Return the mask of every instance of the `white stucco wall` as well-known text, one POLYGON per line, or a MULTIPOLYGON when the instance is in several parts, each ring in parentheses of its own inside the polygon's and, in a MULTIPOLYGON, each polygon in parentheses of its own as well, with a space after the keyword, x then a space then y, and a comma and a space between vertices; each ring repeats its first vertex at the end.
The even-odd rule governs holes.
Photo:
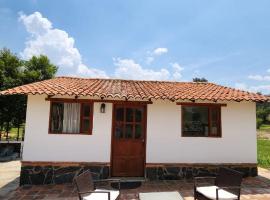
MULTIPOLYGON (((257 163, 256 150, 256 126, 255 103, 251 102, 227 102, 227 107, 222 107, 222 138, 181 137, 181 106, 168 101, 157 101, 148 105, 147 122, 147 133, 146 162, 149 163, 257 163)), ((46 96, 30 95, 28 99, 25 142, 23 154, 23 161, 30 161, 83 162, 110 162, 111 138, 112 112, 112 104, 106 102, 106 113, 99 113, 100 103, 94 103, 93 135, 64 135, 48 134, 49 114, 50 105, 49 101, 45 101, 46 96)))
POLYGON ((26 122, 25 143, 24 141, 23 160, 26 161, 59 161, 68 162, 72 161, 85 162, 110 162, 111 131, 112 113, 112 104, 108 103, 106 105, 106 113, 99 113, 100 103, 95 103, 94 107, 93 130, 92 135, 84 135, 52 134, 48 134, 50 101, 45 101, 46 96, 33 95, 29 95, 28 98, 26 122))
POLYGON ((257 163, 256 150, 256 110, 255 103, 249 102, 243 102, 239 103, 235 102, 228 102, 226 107, 222 107, 221 113, 222 127, 222 138, 190 137, 181 137, 181 106, 170 103, 159 102, 148 106, 148 113, 147 128, 148 132, 147 137, 147 163, 257 163))

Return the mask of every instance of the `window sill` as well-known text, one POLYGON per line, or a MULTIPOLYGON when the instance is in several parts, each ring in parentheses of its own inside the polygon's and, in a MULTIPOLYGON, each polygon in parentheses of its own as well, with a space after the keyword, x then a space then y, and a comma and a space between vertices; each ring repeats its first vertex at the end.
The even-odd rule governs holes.
POLYGON ((50 132, 47 134, 60 135, 92 135, 92 133, 56 133, 50 132))
POLYGON ((180 137, 189 138, 222 138, 222 136, 183 136, 183 135, 180 137))

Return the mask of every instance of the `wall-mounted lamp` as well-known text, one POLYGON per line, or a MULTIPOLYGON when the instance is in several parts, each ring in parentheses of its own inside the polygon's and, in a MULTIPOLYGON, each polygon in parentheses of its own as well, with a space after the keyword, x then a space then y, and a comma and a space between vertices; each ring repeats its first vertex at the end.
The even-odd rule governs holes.
POLYGON ((100 113, 105 113, 106 104, 105 103, 101 103, 100 108, 100 113))

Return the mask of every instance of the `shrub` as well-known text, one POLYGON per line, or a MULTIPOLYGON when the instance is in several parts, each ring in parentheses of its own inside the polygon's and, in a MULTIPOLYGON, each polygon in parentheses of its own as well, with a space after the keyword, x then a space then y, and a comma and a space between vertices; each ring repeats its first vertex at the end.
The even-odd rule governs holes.
POLYGON ((263 123, 263 120, 261 118, 257 118, 256 121, 257 129, 259 129, 263 123))

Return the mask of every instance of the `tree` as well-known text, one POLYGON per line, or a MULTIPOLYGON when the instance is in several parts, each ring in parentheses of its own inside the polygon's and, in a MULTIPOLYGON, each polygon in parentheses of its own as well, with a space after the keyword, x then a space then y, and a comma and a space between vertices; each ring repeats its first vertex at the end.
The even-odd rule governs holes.
MULTIPOLYGON (((20 68, 22 64, 22 61, 14 54, 9 50, 5 48, 3 48, 0 52, 0 90, 4 90, 9 88, 18 86, 18 85, 22 84, 20 73, 20 68)), ((2 130, 5 125, 5 129, 7 132, 10 128, 10 123, 14 117, 14 113, 17 108, 18 104, 22 99, 23 97, 18 96, 14 97, 16 96, 0 96, 0 105, 1 103, 0 112, 0 130, 2 130)))
POLYGON ((193 82, 208 82, 208 80, 203 77, 201 78, 195 77, 194 79, 193 77, 193 82))
MULTIPOLYGON (((33 56, 30 60, 26 61, 21 60, 17 55, 12 53, 9 49, 3 48, 0 52, 0 90, 4 90, 21 85, 44 80, 49 79, 54 77, 57 71, 57 67, 51 63, 49 59, 44 55, 37 56, 33 56)), ((19 127, 25 121, 26 107, 26 96, 22 95, 13 95, 11 96, 0 96, 0 132, 4 127, 7 133, 12 126, 19 127)))
POLYGON ((24 62, 23 79, 24 84, 33 82, 40 81, 53 78, 56 73, 58 68, 50 62, 50 61, 47 56, 43 55, 38 56, 40 57, 34 56, 28 61, 26 61, 24 62))

